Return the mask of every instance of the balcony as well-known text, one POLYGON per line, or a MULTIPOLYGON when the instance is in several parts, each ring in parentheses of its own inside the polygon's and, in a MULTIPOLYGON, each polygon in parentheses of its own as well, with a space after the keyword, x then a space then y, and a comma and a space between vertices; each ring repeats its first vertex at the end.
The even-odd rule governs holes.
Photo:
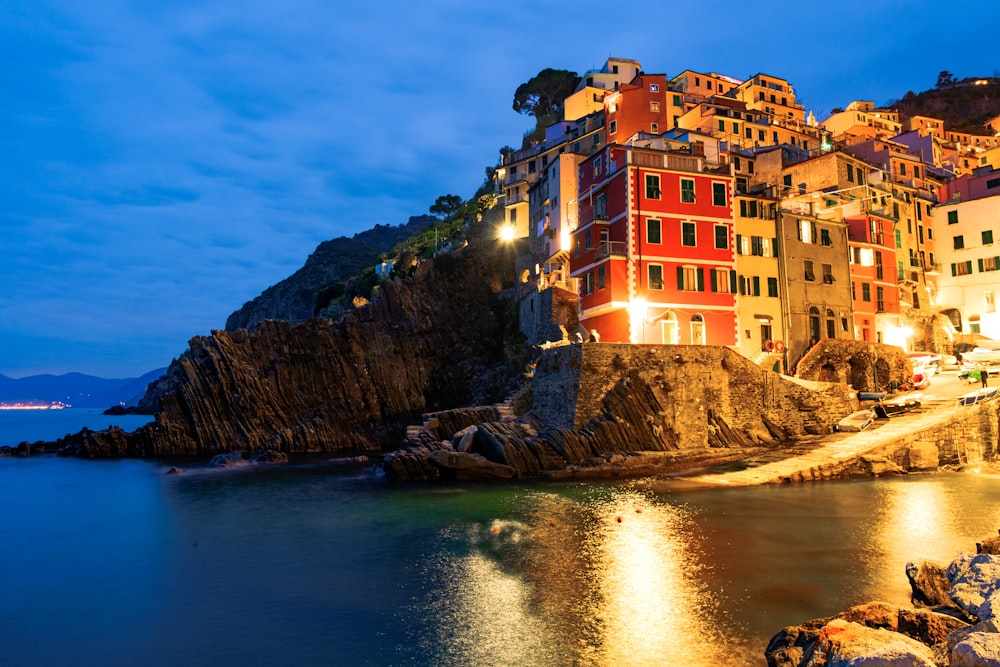
POLYGON ((934 264, 927 263, 924 268, 925 274, 929 274, 934 275, 940 274, 942 263, 932 263, 934 264))
POLYGON ((630 164, 638 166, 659 169, 665 169, 697 173, 701 171, 702 160, 697 157, 670 154, 659 151, 646 151, 633 148, 630 152, 629 160, 630 164))
POLYGON ((594 261, 599 261, 608 258, 627 258, 627 243, 618 241, 607 241, 598 245, 595 250, 594 261))

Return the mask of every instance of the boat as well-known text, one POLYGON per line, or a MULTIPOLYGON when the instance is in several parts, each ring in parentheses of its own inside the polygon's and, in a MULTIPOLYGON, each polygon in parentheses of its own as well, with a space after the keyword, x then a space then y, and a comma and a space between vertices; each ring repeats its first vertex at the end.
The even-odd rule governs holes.
POLYGON ((930 377, 928 373, 918 372, 911 377, 911 383, 915 389, 923 389, 930 385, 930 377))
POLYGON ((991 375, 1000 374, 1000 350, 986 347, 977 347, 972 350, 963 353, 961 367, 959 375, 960 378, 974 378, 978 379, 978 372, 984 369, 991 375))
POLYGON ((839 421, 836 426, 836 430, 842 432, 848 432, 861 431, 870 426, 874 421, 876 415, 874 411, 869 409, 854 412, 839 421))
POLYGON ((886 419, 900 415, 920 407, 922 395, 918 394, 898 398, 890 401, 880 402, 872 407, 879 419, 886 419))
POLYGON ((996 397, 998 392, 998 387, 985 387, 961 395, 956 398, 956 402, 957 406, 968 406, 987 401, 996 397))

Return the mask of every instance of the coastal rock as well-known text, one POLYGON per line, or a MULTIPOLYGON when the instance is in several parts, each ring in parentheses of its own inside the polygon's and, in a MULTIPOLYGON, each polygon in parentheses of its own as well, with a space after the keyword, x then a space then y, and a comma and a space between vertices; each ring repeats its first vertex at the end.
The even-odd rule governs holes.
POLYGON ((972 632, 965 636, 963 640, 956 644, 952 650, 948 667, 1000 667, 1000 635, 995 632, 972 632))
POLYGON ((512 479, 515 475, 515 471, 512 467, 494 463, 480 455, 442 450, 434 450, 429 455, 430 462, 448 472, 442 475, 455 479, 512 479))
POLYGON ((920 561, 907 563, 905 571, 911 587, 911 602, 915 605, 931 607, 942 605, 954 607, 954 603, 949 595, 951 584, 947 577, 945 568, 934 562, 924 560, 920 561))
POLYGON ((837 617, 822 627, 815 642, 801 663, 802 667, 817 667, 821 665, 828 667, 936 667, 933 651, 927 646, 909 637, 880 628, 871 628, 837 617))
POLYGON ((798 626, 786 627, 772 638, 765 653, 770 667, 802 667, 825 664, 877 665, 888 664, 922 664, 905 662, 915 656, 933 659, 934 651, 932 647, 939 646, 945 652, 949 634, 968 624, 952 616, 925 609, 912 609, 881 602, 873 602, 855 606, 832 617, 810 620, 798 626), (898 645, 891 653, 867 652, 873 645, 898 645), (859 631, 854 626, 881 632, 874 634, 859 631), (916 642, 924 648, 916 651, 911 642, 916 642), (819 660, 834 660, 847 661, 824 663, 819 660), (865 661, 853 662, 849 660, 860 660, 863 655, 865 661), (899 643, 900 637, 909 641, 899 643), (901 658, 903 662, 891 662, 901 658))
POLYGON ((128 456, 143 457, 184 456, 206 457, 236 449, 249 459, 260 452, 307 453, 384 452, 400 444, 408 426, 426 412, 491 402, 509 391, 508 378, 517 377, 521 368, 506 366, 503 344, 505 324, 501 302, 493 289, 503 265, 494 254, 495 244, 485 243, 421 263, 410 277, 383 282, 377 300, 350 312, 335 325, 315 318, 297 326, 271 320, 259 322, 251 333, 241 328, 192 339, 188 350, 172 363, 163 377, 153 383, 142 403, 156 420, 130 434, 103 431, 75 434, 57 442, 63 453, 91 458, 128 456))
MULTIPOLYGON (((952 585, 948 595, 957 606, 978 619, 983 620, 983 612, 981 608, 1000 585, 1000 557, 989 554, 974 554, 964 553, 954 560, 946 570, 947 579, 952 585)), ((992 612, 991 606, 984 611, 992 612)))

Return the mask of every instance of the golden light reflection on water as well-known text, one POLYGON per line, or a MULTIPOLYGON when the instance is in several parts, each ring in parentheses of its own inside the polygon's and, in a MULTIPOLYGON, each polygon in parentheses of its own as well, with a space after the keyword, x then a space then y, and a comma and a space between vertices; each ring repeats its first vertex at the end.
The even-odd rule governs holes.
POLYGON ((721 640, 716 629, 716 601, 702 581, 697 528, 686 512, 636 492, 616 491, 603 498, 575 501, 549 493, 533 496, 523 524, 496 521, 472 528, 467 537, 473 549, 452 562, 442 600, 447 609, 435 612, 448 620, 438 640, 446 649, 442 664, 493 665, 573 665, 602 667, 640 665, 702 666, 759 664, 761 657, 749 661, 745 653, 731 654, 733 643, 721 640))
MULTIPOLYGON (((969 523, 986 521, 988 525, 1000 525, 1000 509, 995 506, 968 507, 955 495, 953 486, 940 476, 929 476, 918 480, 879 486, 872 506, 873 522, 871 526, 873 541, 878 547, 871 562, 866 563, 869 579, 870 596, 876 591, 893 602, 905 603, 909 598, 910 589, 905 573, 906 562, 927 559, 946 565, 957 556, 954 545, 961 544, 964 551, 975 551, 975 538, 966 537, 969 523)), ((977 473, 968 473, 970 484, 979 481, 977 473)), ((978 537, 986 537, 990 533, 984 533, 978 537)))

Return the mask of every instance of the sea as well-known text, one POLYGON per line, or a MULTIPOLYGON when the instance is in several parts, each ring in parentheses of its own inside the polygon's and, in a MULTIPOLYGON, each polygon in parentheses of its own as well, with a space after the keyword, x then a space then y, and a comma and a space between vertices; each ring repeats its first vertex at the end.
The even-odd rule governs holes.
MULTIPOLYGON (((929 559, 945 564, 1000 528, 1000 477, 982 471, 942 472, 894 478, 741 488, 695 489, 674 481, 646 479, 609 483, 392 484, 368 464, 347 467, 323 461, 211 469, 201 464, 138 460, 94 461, 48 456, 0 459, 0 664, 10 667, 46 665, 104 666, 337 665, 481 666, 763 666, 766 643, 781 628, 874 600, 908 604, 907 561, 929 559)), ((40 439, 68 429, 63 412, 27 415, 0 411, 0 443, 40 439)), ((79 425, 103 429, 107 417, 97 414, 79 425)))

